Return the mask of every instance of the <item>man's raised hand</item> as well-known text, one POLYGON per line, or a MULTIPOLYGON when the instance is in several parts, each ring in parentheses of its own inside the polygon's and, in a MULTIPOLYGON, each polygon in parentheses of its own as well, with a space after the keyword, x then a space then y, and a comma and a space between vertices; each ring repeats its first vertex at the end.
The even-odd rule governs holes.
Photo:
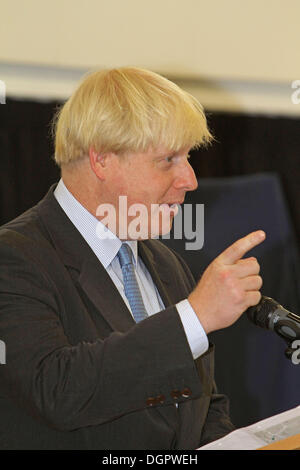
POLYGON ((256 259, 253 257, 242 259, 245 254, 265 239, 265 233, 261 230, 251 233, 235 242, 219 255, 206 269, 193 292, 189 295, 188 299, 199 319, 206 333, 230 326, 235 322, 248 307, 255 305, 260 301, 261 295, 259 291, 262 285, 262 279, 259 275, 260 267, 256 259))

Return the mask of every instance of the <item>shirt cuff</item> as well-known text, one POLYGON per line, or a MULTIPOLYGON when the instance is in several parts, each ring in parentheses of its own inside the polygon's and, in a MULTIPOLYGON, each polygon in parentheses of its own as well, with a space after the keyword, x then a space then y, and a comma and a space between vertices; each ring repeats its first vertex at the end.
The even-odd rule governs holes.
POLYGON ((194 359, 196 359, 207 351, 209 346, 208 339, 206 334, 198 318, 190 304, 188 300, 186 299, 176 304, 176 307, 183 325, 188 342, 194 359))

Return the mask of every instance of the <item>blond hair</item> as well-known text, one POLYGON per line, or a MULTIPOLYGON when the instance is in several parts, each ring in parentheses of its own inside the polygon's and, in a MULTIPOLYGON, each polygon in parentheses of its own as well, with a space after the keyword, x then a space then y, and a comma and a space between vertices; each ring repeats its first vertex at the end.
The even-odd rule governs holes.
POLYGON ((209 142, 212 137, 207 127, 206 119, 201 104, 192 96, 167 79, 155 73, 142 69, 131 67, 96 71, 87 76, 57 114, 54 120, 55 148, 55 160, 59 166, 77 161, 87 156, 90 148, 100 153, 112 152, 118 154, 125 154, 129 152, 145 152, 150 148, 156 149, 162 147, 169 151, 176 151, 186 148, 193 148, 209 142))

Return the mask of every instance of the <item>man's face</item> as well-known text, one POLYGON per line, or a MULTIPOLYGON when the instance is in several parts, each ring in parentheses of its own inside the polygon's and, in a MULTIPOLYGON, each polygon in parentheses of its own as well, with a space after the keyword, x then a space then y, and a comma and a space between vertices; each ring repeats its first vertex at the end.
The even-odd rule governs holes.
POLYGON ((120 239, 146 239, 161 235, 170 231, 174 217, 178 210, 177 206, 183 203, 186 192, 197 189, 197 181, 193 170, 188 161, 188 149, 173 153, 160 149, 149 151, 145 153, 135 153, 124 156, 110 155, 110 167, 107 180, 105 200, 114 206, 117 215, 116 226, 116 233, 120 239))

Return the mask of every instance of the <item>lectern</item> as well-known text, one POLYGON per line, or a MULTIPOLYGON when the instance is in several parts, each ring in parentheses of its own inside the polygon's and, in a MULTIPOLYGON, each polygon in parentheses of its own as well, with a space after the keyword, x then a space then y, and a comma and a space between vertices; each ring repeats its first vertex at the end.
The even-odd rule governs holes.
POLYGON ((300 433, 293 436, 291 436, 287 438, 273 443, 263 447, 262 447, 257 450, 300 450, 300 433))

